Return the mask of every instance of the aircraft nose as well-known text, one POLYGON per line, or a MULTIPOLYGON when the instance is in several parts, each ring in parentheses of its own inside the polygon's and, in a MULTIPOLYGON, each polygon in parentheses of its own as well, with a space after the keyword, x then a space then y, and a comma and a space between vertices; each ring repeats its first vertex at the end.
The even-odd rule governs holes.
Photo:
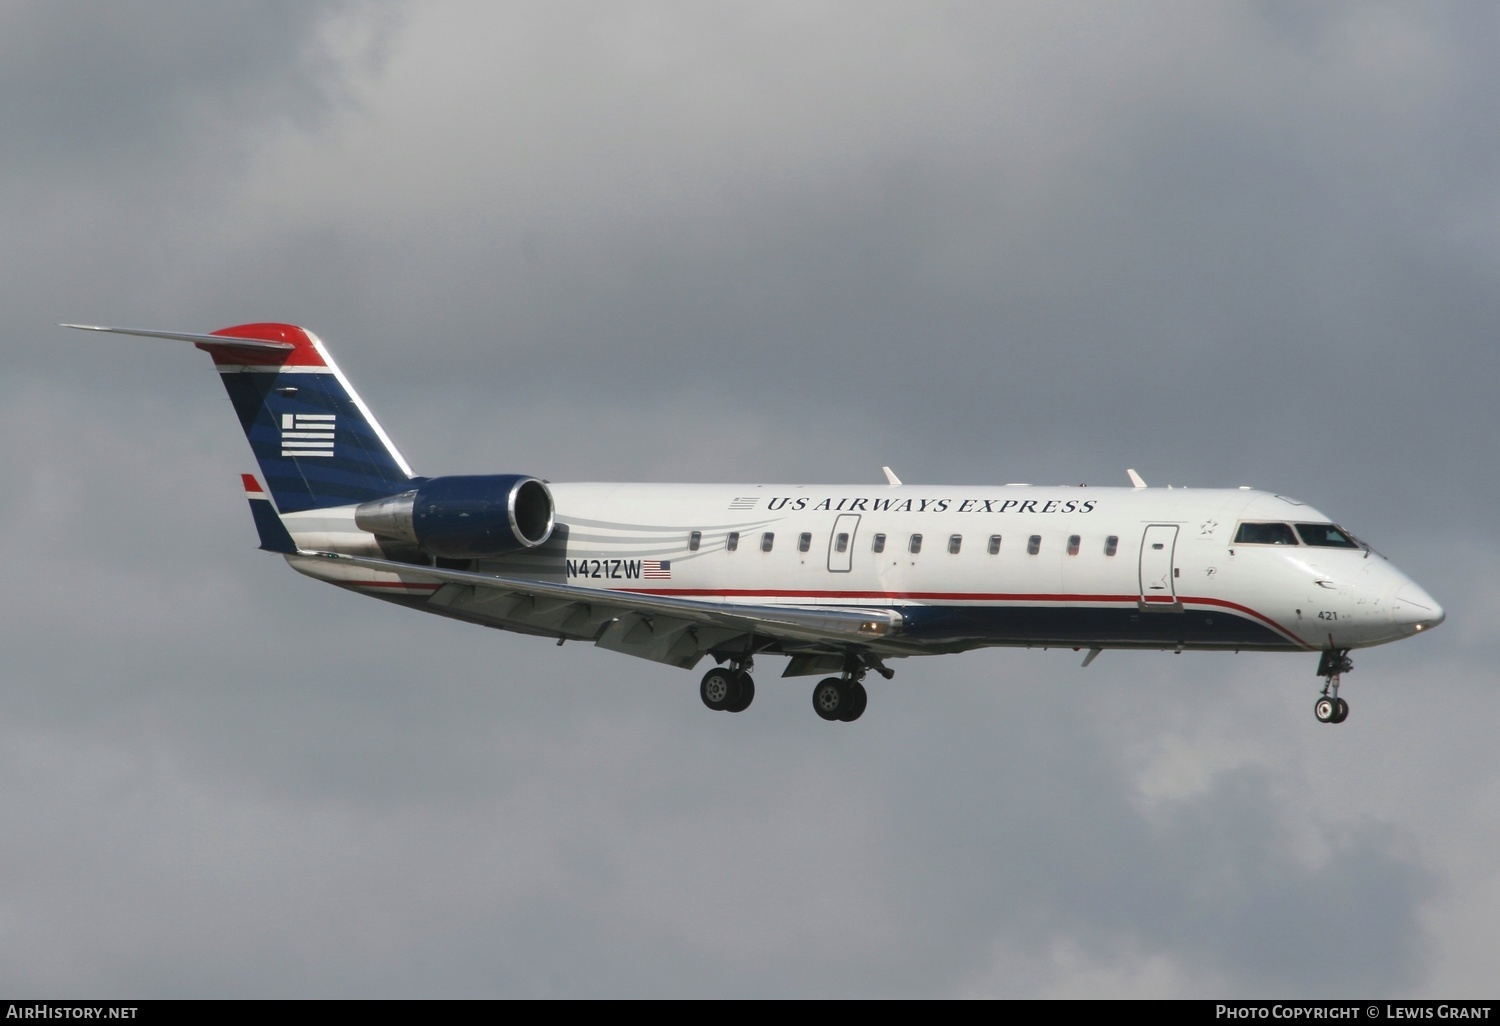
POLYGON ((1411 628, 1415 633, 1427 630, 1442 623, 1446 616, 1445 611, 1424 589, 1409 580, 1396 590, 1392 603, 1392 613, 1395 623, 1411 628))

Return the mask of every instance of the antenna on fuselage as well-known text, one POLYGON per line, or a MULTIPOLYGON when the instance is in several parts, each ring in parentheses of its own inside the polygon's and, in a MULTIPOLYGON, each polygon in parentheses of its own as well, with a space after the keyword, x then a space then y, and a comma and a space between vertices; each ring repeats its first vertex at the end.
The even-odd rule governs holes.
POLYGON ((900 486, 902 483, 889 466, 883 466, 882 469, 889 485, 894 486, 900 486))
POLYGON ((1127 469, 1127 473, 1131 481, 1134 488, 1141 489, 1148 487, 1146 483, 1135 469, 1127 469))

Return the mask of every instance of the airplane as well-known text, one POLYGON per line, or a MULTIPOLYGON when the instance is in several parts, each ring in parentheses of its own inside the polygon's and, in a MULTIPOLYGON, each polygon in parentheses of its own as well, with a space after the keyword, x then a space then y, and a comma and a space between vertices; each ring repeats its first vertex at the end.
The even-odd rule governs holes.
POLYGON ((1316 652, 1323 685, 1313 709, 1318 722, 1340 723, 1349 711, 1338 690, 1352 650, 1401 640, 1442 624, 1446 613, 1430 595, 1367 544, 1297 498, 1248 488, 1151 488, 1131 469, 1131 487, 906 486, 886 467, 884 485, 559 483, 521 473, 417 477, 314 333, 291 324, 253 322, 203 334, 68 324, 63 327, 191 342, 213 358, 262 475, 241 477, 261 546, 309 577, 410 608, 563 643, 572 640, 690 670, 707 656, 715 663, 700 680, 700 699, 711 710, 740 712, 751 706, 757 656, 788 656, 782 677, 826 675, 812 689, 813 710, 825 721, 853 722, 866 710, 868 672, 892 678, 888 660, 996 646, 1085 649, 1084 667, 1106 649, 1316 652))

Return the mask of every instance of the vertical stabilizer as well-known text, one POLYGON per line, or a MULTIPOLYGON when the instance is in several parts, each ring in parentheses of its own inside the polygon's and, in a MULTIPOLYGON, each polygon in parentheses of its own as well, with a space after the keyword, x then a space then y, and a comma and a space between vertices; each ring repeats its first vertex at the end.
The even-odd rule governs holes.
POLYGON ((400 491, 412 475, 409 467, 315 334, 295 326, 263 323, 237 326, 214 332, 214 336, 290 343, 293 348, 286 351, 246 350, 231 344, 195 343, 211 354, 280 513, 356 503, 400 491))
POLYGON ((189 341, 211 355, 256 458, 271 499, 281 514, 357 503, 402 491, 413 475, 408 465, 315 334, 290 324, 255 323, 225 328, 208 335, 80 325, 65 326, 117 333, 189 341))

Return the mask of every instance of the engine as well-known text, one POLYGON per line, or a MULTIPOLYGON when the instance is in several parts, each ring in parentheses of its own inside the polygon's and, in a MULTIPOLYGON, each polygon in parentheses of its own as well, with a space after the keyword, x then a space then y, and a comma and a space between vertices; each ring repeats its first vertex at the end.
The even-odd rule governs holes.
POLYGON ((551 536, 554 523, 553 499, 542 481, 525 475, 475 475, 429 478, 407 492, 362 503, 356 507, 355 522, 359 528, 383 538, 407 542, 436 557, 460 559, 495 556, 541 545, 551 536))

